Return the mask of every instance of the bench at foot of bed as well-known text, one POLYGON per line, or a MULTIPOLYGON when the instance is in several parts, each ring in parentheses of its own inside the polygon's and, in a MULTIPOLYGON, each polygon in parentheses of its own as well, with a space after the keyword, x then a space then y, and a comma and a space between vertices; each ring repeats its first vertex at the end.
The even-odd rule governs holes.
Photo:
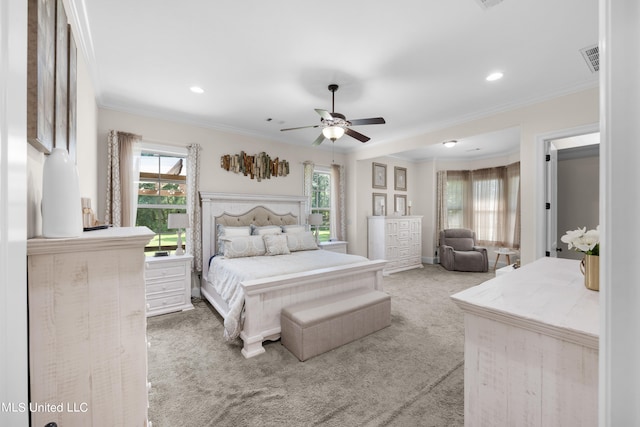
POLYGON ((281 343, 302 362, 310 358, 356 340, 390 325, 390 296, 383 292, 364 288, 354 290, 317 299, 293 305, 282 310, 281 319, 281 343))

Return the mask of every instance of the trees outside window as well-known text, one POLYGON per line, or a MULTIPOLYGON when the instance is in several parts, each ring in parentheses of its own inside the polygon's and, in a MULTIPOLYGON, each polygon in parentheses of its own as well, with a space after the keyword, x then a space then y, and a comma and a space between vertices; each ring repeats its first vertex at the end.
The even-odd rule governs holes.
POLYGON ((155 236, 145 248, 145 252, 164 251, 174 251, 177 247, 177 230, 168 229, 168 214, 173 213, 186 213, 186 178, 187 174, 185 157, 163 154, 155 152, 143 151, 140 158, 140 178, 138 186, 138 203, 136 217, 136 226, 146 226, 154 232, 155 236))

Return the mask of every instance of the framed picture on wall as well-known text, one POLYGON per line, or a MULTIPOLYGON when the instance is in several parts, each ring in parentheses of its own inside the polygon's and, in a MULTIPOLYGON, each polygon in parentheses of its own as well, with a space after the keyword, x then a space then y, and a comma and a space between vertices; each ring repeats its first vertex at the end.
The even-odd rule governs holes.
POLYGON ((51 152, 54 143, 55 91, 55 59, 56 37, 56 0, 41 1, 35 0, 28 0, 28 57, 27 64, 27 139, 36 149, 47 154, 51 152))
POLYGON ((387 197, 386 193, 373 193, 372 199, 373 207, 373 216, 382 216, 386 215, 386 197, 387 197))
POLYGON ((405 216, 407 213, 406 209, 407 205, 406 200, 407 202, 406 195, 394 195, 394 198, 395 212, 399 215, 405 216))
POLYGON ((385 189, 387 188, 386 178, 387 170, 387 165, 373 162, 372 165, 372 188, 385 189))
POLYGON ((394 186, 395 190, 403 191, 407 191, 407 169, 402 167, 394 167, 394 186))

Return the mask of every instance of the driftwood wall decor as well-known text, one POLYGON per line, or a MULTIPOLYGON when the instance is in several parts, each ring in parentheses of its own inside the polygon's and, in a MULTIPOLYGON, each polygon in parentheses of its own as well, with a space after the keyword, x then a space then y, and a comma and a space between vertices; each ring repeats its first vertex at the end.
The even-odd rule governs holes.
POLYGON ((237 173, 241 173, 245 176, 250 176, 250 178, 259 181, 263 179, 270 179, 271 177, 286 176, 289 174, 289 162, 278 158, 273 159, 264 152, 252 156, 247 154, 242 150, 240 154, 232 155, 223 155, 221 158, 221 167, 226 170, 237 173))

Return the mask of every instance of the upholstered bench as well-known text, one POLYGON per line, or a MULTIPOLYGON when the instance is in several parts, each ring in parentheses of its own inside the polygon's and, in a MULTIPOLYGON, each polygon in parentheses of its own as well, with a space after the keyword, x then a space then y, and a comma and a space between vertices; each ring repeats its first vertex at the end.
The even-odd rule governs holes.
POLYGON ((284 308, 281 313, 281 343, 301 361, 305 360, 365 336, 390 325, 390 297, 385 292, 362 288, 297 304, 284 308))

